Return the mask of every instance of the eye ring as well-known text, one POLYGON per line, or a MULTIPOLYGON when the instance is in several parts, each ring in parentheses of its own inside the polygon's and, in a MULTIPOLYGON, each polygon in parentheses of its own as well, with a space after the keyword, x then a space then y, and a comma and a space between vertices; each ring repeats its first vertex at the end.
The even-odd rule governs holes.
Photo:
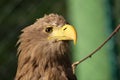
POLYGON ((50 33, 53 31, 53 27, 47 27, 45 30, 45 32, 50 33))

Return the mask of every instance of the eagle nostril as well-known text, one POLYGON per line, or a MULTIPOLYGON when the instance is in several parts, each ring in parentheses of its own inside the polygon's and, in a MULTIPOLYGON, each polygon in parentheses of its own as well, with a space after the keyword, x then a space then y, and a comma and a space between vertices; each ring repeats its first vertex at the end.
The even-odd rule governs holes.
POLYGON ((66 27, 62 30, 66 30, 68 28, 66 27))

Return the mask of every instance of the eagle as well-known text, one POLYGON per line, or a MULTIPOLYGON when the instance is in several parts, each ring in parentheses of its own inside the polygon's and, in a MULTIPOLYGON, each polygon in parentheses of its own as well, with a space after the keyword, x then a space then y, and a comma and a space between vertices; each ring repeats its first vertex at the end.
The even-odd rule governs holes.
POLYGON ((18 48, 17 52, 18 56, 18 64, 15 80, 77 80, 75 75, 73 72, 71 64, 70 56, 70 52, 69 41, 71 41, 72 40, 76 45, 77 35, 75 28, 72 25, 68 24, 66 20, 60 15, 51 13, 52 14, 46 15, 43 16, 45 17, 37 19, 35 23, 22 29, 22 32, 17 43, 18 44, 18 48))

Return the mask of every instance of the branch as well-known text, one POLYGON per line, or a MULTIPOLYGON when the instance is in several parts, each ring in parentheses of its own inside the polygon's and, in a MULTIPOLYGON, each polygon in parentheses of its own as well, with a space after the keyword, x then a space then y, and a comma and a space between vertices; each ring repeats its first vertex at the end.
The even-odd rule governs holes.
POLYGON ((75 69, 77 65, 81 63, 87 59, 91 57, 104 46, 115 34, 119 31, 120 27, 120 25, 117 26, 117 27, 111 34, 101 45, 88 55, 79 61, 74 62, 72 65, 73 73, 75 73, 75 69))

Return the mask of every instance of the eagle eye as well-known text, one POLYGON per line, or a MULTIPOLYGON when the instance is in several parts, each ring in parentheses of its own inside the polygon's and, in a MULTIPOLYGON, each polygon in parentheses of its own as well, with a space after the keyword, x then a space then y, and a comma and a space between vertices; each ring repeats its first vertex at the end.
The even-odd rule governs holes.
POLYGON ((48 27, 44 30, 48 33, 51 33, 53 31, 53 27, 48 27))

